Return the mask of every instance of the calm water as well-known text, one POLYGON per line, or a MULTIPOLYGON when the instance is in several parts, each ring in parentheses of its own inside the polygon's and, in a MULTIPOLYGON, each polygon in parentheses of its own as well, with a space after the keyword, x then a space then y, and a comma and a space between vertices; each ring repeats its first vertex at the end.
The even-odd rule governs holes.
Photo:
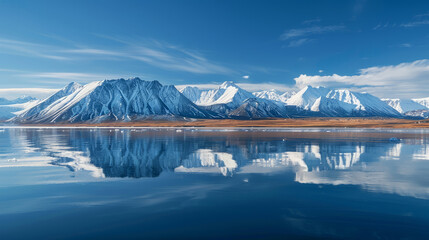
POLYGON ((17 129, 0 129, 0 239, 276 239, 292 238, 403 239, 429 239, 429 131, 417 130, 332 130, 323 129, 301 130, 208 130, 186 129, 17 129))

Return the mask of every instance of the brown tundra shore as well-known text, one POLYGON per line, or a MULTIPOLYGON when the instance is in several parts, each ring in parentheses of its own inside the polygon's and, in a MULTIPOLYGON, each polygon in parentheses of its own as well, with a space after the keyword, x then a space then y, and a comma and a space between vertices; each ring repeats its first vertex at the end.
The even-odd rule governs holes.
POLYGON ((405 119, 383 118, 309 118, 283 119, 273 118, 271 119, 249 120, 217 119, 199 119, 190 121, 180 120, 171 121, 163 120, 149 120, 126 122, 121 122, 85 123, 72 123, 36 124, 26 124, 22 126, 46 126, 69 127, 213 127, 217 128, 248 127, 281 128, 329 127, 336 128, 429 128, 429 120, 413 120, 405 119))

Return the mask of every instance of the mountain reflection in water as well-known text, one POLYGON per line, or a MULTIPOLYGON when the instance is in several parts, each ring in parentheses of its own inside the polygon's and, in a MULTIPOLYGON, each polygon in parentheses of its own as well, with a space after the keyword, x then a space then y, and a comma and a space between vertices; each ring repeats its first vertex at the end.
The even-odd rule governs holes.
POLYGON ((108 129, 10 128, 0 132, 0 234, 5 239, 266 239, 426 239, 429 221, 429 130, 325 129, 152 129, 108 129))
POLYGON ((68 167, 72 172, 87 171, 95 178, 130 178, 159 177, 163 172, 219 174, 230 177, 239 174, 266 174, 286 170, 294 171, 296 175, 295 181, 303 183, 334 184, 352 184, 361 185, 371 190, 386 191, 426 198, 429 194, 427 188, 429 180, 426 175, 420 176, 423 169, 428 169, 425 160, 429 160, 429 147, 427 135, 411 135, 398 132, 374 132, 370 133, 358 132, 334 132, 321 130, 313 132, 277 132, 237 130, 232 132, 187 130, 179 131, 170 129, 164 130, 136 129, 109 129, 77 130, 46 129, 40 130, 11 131, 11 136, 34 151, 43 153, 51 158, 50 164, 68 167), (403 140, 397 141, 390 141, 391 136, 398 136, 403 140), (419 179, 419 184, 415 184, 415 179, 419 179))

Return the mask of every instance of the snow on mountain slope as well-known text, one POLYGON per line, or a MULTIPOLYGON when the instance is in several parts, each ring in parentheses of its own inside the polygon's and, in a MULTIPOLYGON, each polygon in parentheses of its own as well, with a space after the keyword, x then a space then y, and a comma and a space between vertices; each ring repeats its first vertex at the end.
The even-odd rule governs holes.
POLYGON ((394 109, 384 102, 378 98, 370 94, 366 93, 360 93, 342 89, 343 90, 331 90, 326 97, 350 104, 355 106, 353 113, 361 116, 396 116, 400 115, 399 112, 394 109))
POLYGON ((29 96, 23 96, 18 98, 10 100, 9 100, 5 98, 0 98, 0 105, 4 105, 21 104, 26 103, 32 101, 37 100, 36 98, 29 96))
POLYGON ((425 110, 429 109, 425 106, 417 102, 410 99, 380 99, 396 110, 402 114, 403 114, 410 111, 421 110, 425 110))
POLYGON ((123 120, 132 120, 140 117, 158 115, 204 118, 210 117, 205 111, 199 108, 183 95, 173 86, 163 86, 157 81, 145 81, 138 78, 129 79, 107 80, 97 82, 93 82, 83 86, 76 87, 74 91, 69 94, 65 94, 69 86, 61 90, 65 93, 57 92, 61 95, 66 95, 56 100, 51 98, 52 103, 47 106, 41 106, 41 104, 47 104, 46 101, 16 117, 15 121, 24 122, 75 122, 84 121, 123 120))
POLYGON ((285 92, 283 93, 274 89, 270 89, 272 90, 265 90, 251 93, 255 96, 255 97, 265 99, 283 103, 286 103, 289 98, 295 94, 297 93, 293 92, 285 92))
POLYGON ((412 99, 414 101, 428 108, 429 110, 429 96, 428 98, 412 99))
POLYGON ((72 82, 68 84, 68 85, 61 89, 57 92, 36 104, 32 106, 27 107, 22 111, 17 113, 19 114, 20 118, 25 118, 28 120, 40 118, 42 114, 45 114, 41 112, 55 102, 64 97, 69 95, 79 89, 83 87, 79 84, 74 82, 72 82))
POLYGON ((324 97, 319 97, 314 103, 311 107, 310 110, 314 112, 319 112, 326 116, 347 116, 351 114, 353 110, 354 106, 350 104, 339 101, 338 100, 324 97))
POLYGON ((289 99, 286 104, 301 107, 302 109, 320 113, 323 115, 344 117, 347 116, 399 116, 400 114, 394 109, 376 97, 366 93, 359 93, 346 90, 336 90, 320 87, 315 87, 307 86, 289 99), (328 101, 324 98, 330 99, 328 101))
POLYGON ((237 107, 241 105, 246 99, 255 97, 251 93, 239 87, 230 81, 226 81, 220 85, 217 89, 207 90, 203 90, 197 91, 197 89, 191 87, 187 87, 181 90, 183 94, 197 105, 206 106, 218 104, 228 104, 229 107, 237 107))
POLYGON ((282 95, 282 92, 278 91, 274 89, 270 89, 272 90, 265 90, 251 93, 255 96, 255 97, 264 99, 276 101, 283 102, 280 96, 282 95))
POLYGON ((429 118, 429 109, 425 109, 427 110, 415 110, 409 111, 404 113, 404 115, 412 117, 427 118, 429 118))
POLYGON ((195 103, 199 100, 201 96, 202 90, 201 91, 198 87, 194 87, 188 86, 184 88, 179 91, 190 100, 195 103))
POLYGON ((286 103, 290 105, 298 106, 306 110, 310 110, 316 101, 321 97, 326 97, 330 90, 322 87, 317 87, 307 86, 294 95, 288 99, 286 103))
POLYGON ((4 105, 2 104, 0 106, 0 120, 4 121, 14 117, 20 113, 20 112, 29 107, 33 106, 39 102, 39 100, 35 99, 36 98, 25 96, 27 97, 21 97, 13 100, 1 99, 0 101, 1 103, 5 103, 4 105))
POLYGON ((232 117, 256 118, 265 118, 272 117, 283 118, 288 116, 284 107, 279 106, 273 102, 269 100, 258 98, 249 98, 243 102, 243 104, 228 114, 232 117))
POLYGON ((22 110, 22 108, 14 107, 10 105, 0 105, 0 121, 4 121, 14 117, 15 116, 17 116, 13 113, 22 110))

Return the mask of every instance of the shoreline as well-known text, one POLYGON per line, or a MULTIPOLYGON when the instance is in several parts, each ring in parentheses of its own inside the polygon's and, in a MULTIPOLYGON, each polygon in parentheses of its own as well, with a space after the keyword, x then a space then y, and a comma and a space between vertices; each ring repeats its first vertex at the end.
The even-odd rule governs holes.
POLYGON ((301 118, 299 119, 269 119, 247 120, 217 119, 201 119, 190 121, 178 120, 174 121, 158 120, 150 120, 126 122, 81 123, 76 123, 72 124, 68 123, 40 124, 28 124, 8 125, 0 126, 0 128, 62 128, 124 128, 212 128, 217 129, 252 128, 277 128, 281 129, 290 128, 342 128, 363 128, 374 129, 378 128, 395 129, 425 129, 429 128, 429 120, 419 120, 397 119, 392 118, 386 119, 364 118, 301 118))

